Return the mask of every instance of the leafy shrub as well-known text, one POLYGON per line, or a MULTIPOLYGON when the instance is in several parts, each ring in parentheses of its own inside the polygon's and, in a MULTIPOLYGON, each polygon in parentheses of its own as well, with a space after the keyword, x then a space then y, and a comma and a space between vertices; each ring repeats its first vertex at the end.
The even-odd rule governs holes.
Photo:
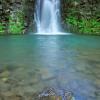
POLYGON ((71 25, 76 27, 78 32, 80 33, 91 34, 95 34, 100 35, 100 23, 96 18, 90 19, 84 19, 86 18, 82 19, 78 19, 74 17, 71 16, 71 17, 66 18, 66 23, 72 24, 71 25))
POLYGON ((0 25, 0 33, 1 35, 4 31, 4 27, 5 28, 1 22, 0 25))
POLYGON ((13 33, 14 34, 19 34, 17 33, 21 34, 23 32, 23 28, 24 28, 22 23, 20 22, 14 22, 11 20, 10 19, 9 26, 9 32, 13 33))
POLYGON ((19 11, 20 12, 17 12, 15 16, 17 17, 15 18, 11 16, 10 15, 9 22, 9 33, 16 34, 22 34, 24 27, 24 17, 23 13, 19 11))

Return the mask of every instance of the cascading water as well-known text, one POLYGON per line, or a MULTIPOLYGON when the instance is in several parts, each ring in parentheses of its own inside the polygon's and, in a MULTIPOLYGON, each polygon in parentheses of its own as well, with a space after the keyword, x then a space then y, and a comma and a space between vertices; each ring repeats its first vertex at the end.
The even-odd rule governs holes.
POLYGON ((59 11, 60 5, 60 0, 37 0, 36 4, 35 19, 37 30, 37 35, 39 33, 40 34, 44 34, 42 33, 49 34, 56 34, 60 32, 60 23, 59 25, 60 19, 60 9, 59 11))

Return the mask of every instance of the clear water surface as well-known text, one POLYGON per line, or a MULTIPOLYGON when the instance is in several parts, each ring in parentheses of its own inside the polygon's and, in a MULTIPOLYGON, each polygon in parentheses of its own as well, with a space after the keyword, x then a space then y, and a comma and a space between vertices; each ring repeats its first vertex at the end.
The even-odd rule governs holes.
POLYGON ((73 92, 76 99, 77 100, 100 100, 100 37, 96 36, 90 36, 70 35, 55 35, 51 36, 39 35, 25 35, 23 36, 7 36, 5 37, 1 36, 0 39, 0 92, 13 91, 23 95, 30 93, 34 93, 38 91, 40 91, 47 87, 53 87, 59 89, 65 89, 73 92))

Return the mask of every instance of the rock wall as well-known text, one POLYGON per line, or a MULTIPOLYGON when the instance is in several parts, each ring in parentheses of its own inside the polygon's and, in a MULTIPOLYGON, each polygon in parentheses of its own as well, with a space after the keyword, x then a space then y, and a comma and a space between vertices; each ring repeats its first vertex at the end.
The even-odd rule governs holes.
POLYGON ((17 25, 17 21, 20 19, 17 17, 21 17, 20 20, 23 20, 24 24, 23 25, 22 31, 20 32, 25 33, 26 33, 26 31, 30 28, 28 27, 32 27, 33 18, 34 14, 33 16, 34 8, 34 6, 35 0, 1 0, 0 3, 0 23, 2 23, 4 27, 4 34, 13 34, 11 33, 10 33, 8 28, 9 26, 10 20, 14 22, 16 22, 17 25))
POLYGON ((65 30, 66 29, 70 32, 79 33, 86 34, 84 33, 89 34, 100 35, 100 0, 61 0, 61 12, 62 20, 65 26, 65 30))
MULTIPOLYGON (((15 32, 20 32, 18 33, 23 34, 27 33, 27 31, 35 31, 34 19, 35 3, 36 0, 0 0, 0 32, 1 32, 0 34, 12 34, 14 31, 16 35, 17 33, 15 32), (19 29, 21 30, 17 30, 17 27, 21 28, 19 29), (13 22, 14 24, 14 25, 12 24, 13 22), (19 23, 18 25, 16 24, 19 23), (10 30, 9 28, 10 26, 10 30)), ((77 19, 81 19, 83 18, 87 19, 91 19, 95 17, 98 20, 96 21, 100 21, 100 0, 61 0, 61 11, 62 25, 63 25, 65 30, 68 30, 69 25, 68 24, 67 22, 66 24, 66 18, 70 17, 68 16, 73 16, 77 18, 77 19)))
POLYGON ((64 21, 65 19, 70 13, 75 12, 73 13, 77 15, 74 16, 83 17, 90 18, 96 16, 94 17, 100 18, 100 0, 61 0, 61 7, 62 17, 64 21))

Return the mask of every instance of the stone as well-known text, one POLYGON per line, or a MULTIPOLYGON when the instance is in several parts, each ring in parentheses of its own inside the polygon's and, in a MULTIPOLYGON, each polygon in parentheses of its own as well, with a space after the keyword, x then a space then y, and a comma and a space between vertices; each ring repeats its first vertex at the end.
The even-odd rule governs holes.
POLYGON ((19 66, 13 65, 9 65, 5 66, 5 69, 9 71, 13 71, 17 69, 18 67, 19 69, 19 66))
POLYGON ((64 95, 65 95, 66 99, 66 100, 73 100, 72 97, 73 99, 73 95, 72 92, 68 92, 66 91, 64 95))
POLYGON ((24 100, 22 96, 10 91, 3 91, 5 92, 1 92, 0 96, 0 100, 24 100))
POLYGON ((1 66, 0 69, 0 75, 4 70, 1 66))
POLYGON ((6 82, 8 79, 9 78, 4 77, 6 78, 2 78, 2 81, 6 82))
POLYGON ((75 100, 75 98, 73 96, 72 92, 66 91, 62 91, 60 92, 61 93, 57 92, 61 90, 58 90, 51 88, 49 88, 43 91, 43 92, 39 94, 39 98, 41 98, 38 100, 63 100, 64 99, 65 100, 66 97, 66 100, 75 100))
POLYGON ((74 5, 75 7, 79 5, 80 4, 76 1, 72 2, 73 3, 73 7, 74 5))
POLYGON ((0 94, 0 100, 3 100, 3 97, 1 93, 0 94))
POLYGON ((17 3, 21 3, 23 1, 21 0, 16 0, 17 3))
POLYGON ((48 80, 54 78, 54 74, 53 76, 52 72, 49 71, 49 69, 44 69, 40 71, 41 76, 42 80, 48 80))
POLYGON ((37 93, 35 93, 29 97, 29 100, 38 100, 39 99, 38 96, 40 94, 37 93))
POLYGON ((62 97, 60 96, 49 96, 45 97, 46 96, 42 97, 41 96, 40 100, 62 100, 62 97))
POLYGON ((0 74, 0 77, 4 77, 5 78, 9 76, 10 74, 10 72, 6 70, 4 71, 0 74))
POLYGON ((14 3, 15 1, 16 0, 11 0, 11 3, 14 3))
POLYGON ((2 10, 3 9, 1 4, 0 6, 0 10, 2 10))
POLYGON ((22 96, 18 95, 14 95, 16 94, 13 95, 4 97, 4 100, 24 100, 22 96))
POLYGON ((4 97, 8 97, 13 95, 15 94, 9 91, 5 91, 7 92, 2 92, 2 94, 4 97))

